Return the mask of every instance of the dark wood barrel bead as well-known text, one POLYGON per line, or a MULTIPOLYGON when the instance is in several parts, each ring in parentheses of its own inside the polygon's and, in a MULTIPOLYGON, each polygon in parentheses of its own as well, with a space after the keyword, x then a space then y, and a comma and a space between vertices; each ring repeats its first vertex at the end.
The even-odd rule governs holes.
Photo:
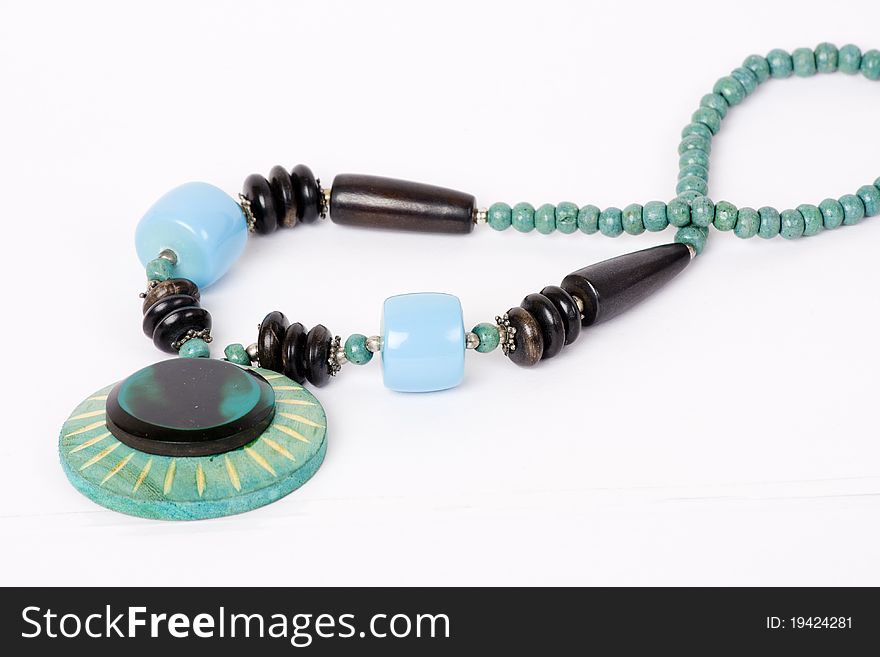
POLYGON ((287 327, 289 323, 284 314, 279 311, 272 311, 265 316, 260 325, 257 342, 258 359, 261 368, 281 372, 282 366, 282 347, 287 327))
POLYGON ((164 297, 176 295, 186 295, 192 297, 197 301, 200 299, 200 293, 196 284, 188 279, 176 278, 163 281, 150 288, 145 295, 142 309, 145 314, 151 306, 164 297))
POLYGON ((297 322, 287 326, 282 347, 282 373, 289 378, 301 384, 306 381, 306 347, 307 331, 301 323, 297 322))
POLYGON ((306 223, 313 223, 320 216, 320 194, 317 182, 312 172, 308 166, 298 163, 291 172, 296 202, 296 215, 299 221, 306 223))
POLYGON ((198 307, 199 303, 195 298, 188 295, 173 295, 164 297, 152 305, 144 315, 142 325, 143 331, 148 338, 152 338, 154 332, 157 326, 166 315, 180 308, 193 307, 198 307))
POLYGON ((254 231, 260 234, 270 234, 278 228, 278 219, 271 189, 269 183, 266 178, 258 174, 252 174, 245 179, 242 193, 250 202, 250 207, 254 220, 254 231))
POLYGON ((534 293, 526 296, 521 303, 521 307, 532 315, 538 323, 541 331, 543 346, 541 358, 546 359, 552 358, 560 352, 565 343, 565 334, 563 321, 558 311, 548 297, 538 293, 534 293))
POLYGON ((306 376, 312 384, 319 387, 324 385, 331 379, 329 359, 333 337, 330 331, 324 326, 319 324, 314 327, 308 332, 306 342, 306 376))
POLYGON ((540 326, 535 318, 527 311, 519 306, 510 309, 507 313, 510 324, 516 331, 514 338, 515 349, 510 350, 507 354, 511 361, 520 366, 529 367, 535 365, 542 357, 544 345, 540 326))
POLYGON ((581 329, 581 320, 580 311, 574 299, 570 294, 560 287, 556 286, 547 286, 541 290, 541 294, 548 298, 553 304, 559 313, 564 326, 565 338, 565 346, 573 343, 579 336, 581 329))
POLYGON ((294 227, 297 222, 297 205, 293 182, 289 174, 284 167, 277 165, 270 170, 268 180, 272 193, 274 206, 279 224, 285 227, 294 227))
POLYGON ((350 174, 336 175, 332 185, 330 205, 331 219, 334 223, 364 227, 439 233, 466 234, 473 230, 473 216, 476 203, 474 196, 454 190, 413 182, 373 176, 350 174))
POLYGON ((183 337, 190 330, 199 331, 212 329, 212 322, 210 313, 202 307, 182 307, 169 313, 158 323, 152 335, 153 342, 156 347, 168 353, 177 353, 173 345, 183 337))

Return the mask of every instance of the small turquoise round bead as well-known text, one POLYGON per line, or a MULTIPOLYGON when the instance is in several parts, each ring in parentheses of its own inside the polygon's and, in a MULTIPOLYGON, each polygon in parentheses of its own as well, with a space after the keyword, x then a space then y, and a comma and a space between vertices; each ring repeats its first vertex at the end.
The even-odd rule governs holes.
POLYGON ((681 140, 678 151, 680 155, 692 150, 696 150, 704 152, 707 155, 711 153, 711 140, 695 135, 691 135, 681 140))
POLYGON ((697 256, 702 252, 706 242, 708 234, 707 228, 692 225, 679 228, 675 236, 675 242, 691 245, 694 249, 697 256))
POLYGON ((556 225, 556 221, 555 217, 556 209, 554 205, 547 203, 540 206, 535 212, 534 218, 535 228, 538 232, 545 235, 554 232, 556 225))
POLYGON ((677 227, 688 226, 691 222, 691 209, 689 204, 684 200, 680 198, 676 198, 669 202, 667 206, 667 218, 670 225, 677 227))
POLYGON ((771 239, 779 234, 781 226, 781 220, 779 211, 772 207, 766 206, 758 209, 760 217, 760 224, 758 232, 758 236, 764 239, 771 239))
POLYGON ((690 149, 683 153, 679 159, 679 168, 696 164, 702 166, 707 169, 710 169, 709 162, 709 155, 707 152, 697 149, 690 149))
POLYGON ((734 233, 737 237, 745 239, 753 237, 757 235, 759 230, 761 221, 759 213, 752 208, 746 207, 739 209, 734 233))
POLYGON ((689 176, 694 176, 702 179, 708 182, 709 172, 705 167, 698 165, 690 165, 682 168, 679 171, 678 178, 680 180, 689 176))
POLYGON ((718 231, 728 231, 735 229, 737 218, 737 208, 731 203, 724 201, 719 201, 715 207, 714 225, 718 231))
POLYGON ((737 80, 743 87, 747 95, 753 93, 756 89, 759 83, 758 79, 752 71, 745 67, 741 67, 734 69, 731 73, 731 77, 737 80))
POLYGON ((597 232, 599 228, 598 224, 600 213, 599 208, 594 205, 585 205, 579 209, 577 220, 578 229, 585 234, 593 234, 597 232))
POLYGON ((838 50, 836 46, 830 43, 821 43, 815 48, 814 53, 817 71, 820 73, 831 73, 836 71, 838 67, 838 50))
POLYGON ((750 55, 743 61, 743 66, 751 71, 756 77, 759 83, 766 81, 770 76, 770 67, 766 58, 759 55, 750 55))
POLYGON ((805 220, 802 214, 798 210, 788 209, 782 212, 780 216, 780 234, 785 239, 796 239, 803 236, 805 229, 805 220))
POLYGON ((706 126, 711 132, 714 135, 720 130, 721 126, 722 117, 719 112, 713 109, 702 107, 693 112, 691 119, 693 123, 702 124, 706 126))
POLYGON ((487 214, 487 222, 489 226, 495 230, 501 231, 510 227, 512 222, 511 215, 511 207, 507 204, 502 202, 498 202, 491 205, 487 214))
POLYGON ((352 334, 346 340, 344 344, 344 352, 347 360, 353 364, 362 365, 368 363, 372 359, 373 354, 367 347, 367 337, 361 334, 352 334))
POLYGON ((819 205, 820 210, 823 216, 823 224, 825 229, 830 230, 837 228, 843 224, 844 216, 844 210, 840 203, 835 199, 828 198, 822 201, 819 205))
POLYGON ((174 277, 174 273, 175 267, 167 258, 155 258, 147 263, 145 268, 148 281, 165 281, 174 277))
POLYGON ((746 96, 746 92, 741 83, 731 76, 725 76, 718 80, 713 87, 713 92, 723 96, 730 106, 734 106, 742 102, 746 96))
POLYGON ((250 358, 247 354, 245 347, 239 343, 234 343, 229 345, 225 348, 224 353, 226 360, 235 364, 249 366, 251 363, 250 358))
POLYGON ((686 125, 681 132, 681 139, 692 135, 696 135, 707 139, 711 139, 713 133, 709 129, 704 123, 698 122, 693 122, 686 125))
POLYGON ((210 350, 208 345, 203 339, 197 338, 193 338, 186 341, 180 348, 178 354, 182 358, 210 358, 210 350))
POLYGON ((857 195, 852 194, 848 194, 839 198, 838 200, 844 212, 844 225, 853 225, 858 223, 861 219, 865 217, 865 208, 863 202, 857 195))
POLYGON ((813 50, 809 48, 798 48, 792 52, 793 71, 796 76, 803 77, 809 77, 817 74, 817 67, 813 50))
POLYGON ((858 47, 852 44, 848 44, 839 49, 838 56, 838 70, 843 73, 852 75, 858 73, 860 69, 862 56, 861 51, 858 47))
POLYGON ((623 229, 627 234, 636 235, 643 233, 645 230, 645 226, 643 222, 643 207, 639 204, 630 204, 624 208, 622 215, 622 223, 623 229))
POLYGON ((873 81, 880 80, 880 51, 873 49, 865 53, 862 57, 860 68, 863 75, 868 79, 873 81))
POLYGON ((709 226, 714 221, 715 208, 714 203, 707 196, 701 196, 694 199, 691 204, 691 221, 692 225, 705 228, 709 226))
POLYGON ((579 209, 574 203, 568 202, 561 202, 556 207, 556 213, 555 220, 556 228, 560 233, 569 234, 575 232, 578 228, 577 222, 579 209))
POLYGON ((622 211, 615 207, 609 207, 601 212, 599 218, 599 229, 602 234, 609 237, 616 237, 623 233, 622 216, 622 211))
POLYGON ((857 194, 863 203, 866 217, 871 217, 880 214, 880 189, 873 185, 866 185, 861 187, 857 190, 857 194))
POLYGON ((811 236, 820 232, 823 228, 823 216, 821 210, 814 205, 808 204, 801 204, 797 209, 801 214, 804 220, 804 236, 811 236))
POLYGON ((696 176, 687 176, 678 181, 676 188, 676 193, 681 194, 687 192, 693 191, 699 194, 706 194, 708 190, 708 186, 707 181, 696 176))
POLYGON ((667 211, 666 203, 659 201, 650 201, 644 205, 642 214, 643 218, 643 222, 646 229, 651 232, 656 232, 664 230, 668 226, 667 211))
POLYGON ((526 202, 522 202, 515 205, 512 210, 512 224, 515 230, 522 232, 529 232, 535 228, 535 211, 533 206, 526 202))
POLYGON ((779 79, 790 77, 793 71, 793 63, 791 55, 787 51, 780 49, 774 49, 769 52, 767 56, 767 61, 770 67, 770 71, 771 77, 779 79))
POLYGON ((475 350, 480 353, 487 353, 492 351, 499 346, 500 338, 498 327, 490 323, 481 323, 472 328, 472 332, 479 338, 479 343, 475 350))
POLYGON ((729 105, 722 95, 714 93, 703 95, 700 102, 700 106, 703 107, 715 110, 722 118, 726 117, 729 107, 729 105))

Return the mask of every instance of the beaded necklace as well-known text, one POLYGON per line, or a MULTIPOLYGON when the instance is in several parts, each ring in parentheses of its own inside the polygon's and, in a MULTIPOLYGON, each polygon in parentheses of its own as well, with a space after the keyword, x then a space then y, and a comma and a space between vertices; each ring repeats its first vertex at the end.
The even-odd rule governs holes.
POLYGON ((62 467, 73 485, 93 501, 126 514, 163 519, 209 518, 243 512, 279 499, 304 483, 318 470, 326 451, 326 416, 320 403, 304 385, 323 386, 347 364, 366 365, 379 353, 386 387, 399 392, 426 392, 454 387, 463 379, 466 350, 486 353, 498 350, 518 365, 528 367, 555 356, 577 339, 583 328, 616 316, 672 279, 703 251, 710 226, 743 237, 799 239, 880 214, 880 179, 841 197, 778 212, 773 207, 743 208, 707 197, 710 144, 728 112, 769 79, 839 72, 880 80, 880 51, 822 43, 814 49, 773 50, 766 56, 751 55, 703 97, 681 134, 677 196, 672 200, 605 208, 567 202, 541 205, 497 203, 479 210, 473 195, 433 186, 366 175, 339 174, 325 190, 305 164, 249 176, 237 201, 206 182, 187 183, 168 192, 149 209, 136 228, 136 248, 149 282, 143 297, 143 330, 159 349, 180 357, 149 366, 91 395, 74 410, 61 429, 59 445, 62 467), (466 235, 483 223, 496 230, 601 234, 611 237, 677 228, 673 243, 627 254, 579 269, 494 318, 466 331, 460 301, 450 294, 422 293, 393 296, 384 301, 381 330, 377 335, 351 334, 344 341, 320 324, 309 329, 274 310, 263 318, 254 343, 227 345, 222 361, 209 359, 212 317, 200 304, 200 290, 216 282, 242 253, 250 232, 261 236, 329 216, 335 224, 466 235))

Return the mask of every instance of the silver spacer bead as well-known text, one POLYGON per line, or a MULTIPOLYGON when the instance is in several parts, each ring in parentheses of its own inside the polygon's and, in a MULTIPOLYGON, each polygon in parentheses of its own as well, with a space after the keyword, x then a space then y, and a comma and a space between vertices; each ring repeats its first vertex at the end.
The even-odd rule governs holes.
POLYGON ((322 219, 326 218, 330 212, 331 188, 324 188, 321 186, 320 179, 317 179, 317 183, 319 191, 319 214, 322 219))
POLYGON ((475 208, 473 212, 473 223, 477 225, 483 224, 487 223, 488 219, 488 213, 487 209, 483 208, 475 208))
POLYGON ((171 264, 176 266, 178 263, 178 256, 173 250, 169 249, 164 249, 158 254, 158 258, 164 259, 170 262, 171 264))
POLYGON ((256 343, 252 343, 246 347, 246 352, 252 364, 258 365, 258 347, 256 343))
POLYGON ((346 356, 345 351, 342 347, 336 351, 335 356, 337 363, 341 366, 349 362, 346 356))
POLYGON ((372 353, 376 353, 380 352, 383 346, 383 341, 381 336, 369 336, 366 340, 366 349, 372 353))
POLYGON ((584 304, 583 300, 579 297, 575 295, 571 295, 574 300, 580 314, 582 320, 583 318, 584 304))
POLYGON ((336 376, 340 370, 344 361, 340 362, 338 357, 341 345, 341 336, 335 336, 331 343, 330 353, 328 357, 328 362, 330 374, 332 376, 336 376))
POLYGON ((255 218, 252 211, 250 199, 243 194, 239 193, 238 197, 240 206, 245 216, 248 229, 249 232, 254 232, 255 228, 255 218))
POLYGON ((695 247, 690 244, 686 244, 690 254, 690 259, 692 259, 697 255, 695 247))
POLYGON ((198 330, 194 329, 190 329, 179 339, 172 344, 172 346, 175 350, 179 350, 186 342, 192 339, 201 339, 205 342, 210 344, 213 340, 212 336, 210 334, 210 329, 204 329, 198 330))
POLYGON ((467 332, 466 337, 466 349, 475 349, 480 346, 480 341, 479 337, 476 333, 472 332, 467 332))
POLYGON ((496 323, 499 333, 499 341, 503 353, 506 357, 512 351, 516 351, 515 336, 517 331, 516 328, 510 325, 509 317, 506 312, 501 316, 495 316, 496 323))

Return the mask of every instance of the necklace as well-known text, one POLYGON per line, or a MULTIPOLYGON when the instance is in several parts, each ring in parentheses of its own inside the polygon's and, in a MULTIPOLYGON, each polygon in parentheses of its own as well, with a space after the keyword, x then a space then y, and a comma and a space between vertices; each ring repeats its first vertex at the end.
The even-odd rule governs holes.
POLYGON ((675 199, 601 209, 567 202, 541 205, 496 203, 480 210, 473 195, 434 186, 364 175, 340 174, 326 190, 307 166, 274 167, 267 176, 249 175, 237 200, 208 183, 187 183, 168 192, 149 209, 136 228, 136 248, 149 282, 143 297, 143 330, 159 349, 179 357, 151 365, 91 395, 76 407, 62 427, 58 445, 63 468, 73 486, 100 505, 137 516, 168 519, 208 518, 243 512, 277 500, 306 482, 320 468, 326 449, 327 420, 322 405, 304 385, 323 386, 347 364, 364 365, 380 355, 385 386, 400 392, 425 392, 455 387, 464 377, 465 351, 499 352, 525 368, 557 355, 589 326, 610 319, 660 288, 703 251, 710 227, 744 237, 799 239, 880 214, 880 178, 844 196, 779 212, 771 207, 739 207, 707 197, 710 144, 728 112, 769 79, 839 72, 880 80, 880 51, 822 43, 814 49, 773 50, 766 56, 751 55, 703 97, 681 134, 678 184, 675 199), (677 229, 673 243, 634 252, 579 269, 490 320, 466 331, 460 301, 450 294, 421 293, 393 296, 384 301, 381 330, 376 335, 352 334, 344 341, 320 324, 309 329, 274 310, 263 317, 254 343, 227 345, 222 361, 209 359, 212 317, 201 305, 200 291, 218 280, 242 253, 250 233, 264 235, 328 217, 337 224, 413 231, 469 234, 478 224, 501 230, 621 235, 677 229))

